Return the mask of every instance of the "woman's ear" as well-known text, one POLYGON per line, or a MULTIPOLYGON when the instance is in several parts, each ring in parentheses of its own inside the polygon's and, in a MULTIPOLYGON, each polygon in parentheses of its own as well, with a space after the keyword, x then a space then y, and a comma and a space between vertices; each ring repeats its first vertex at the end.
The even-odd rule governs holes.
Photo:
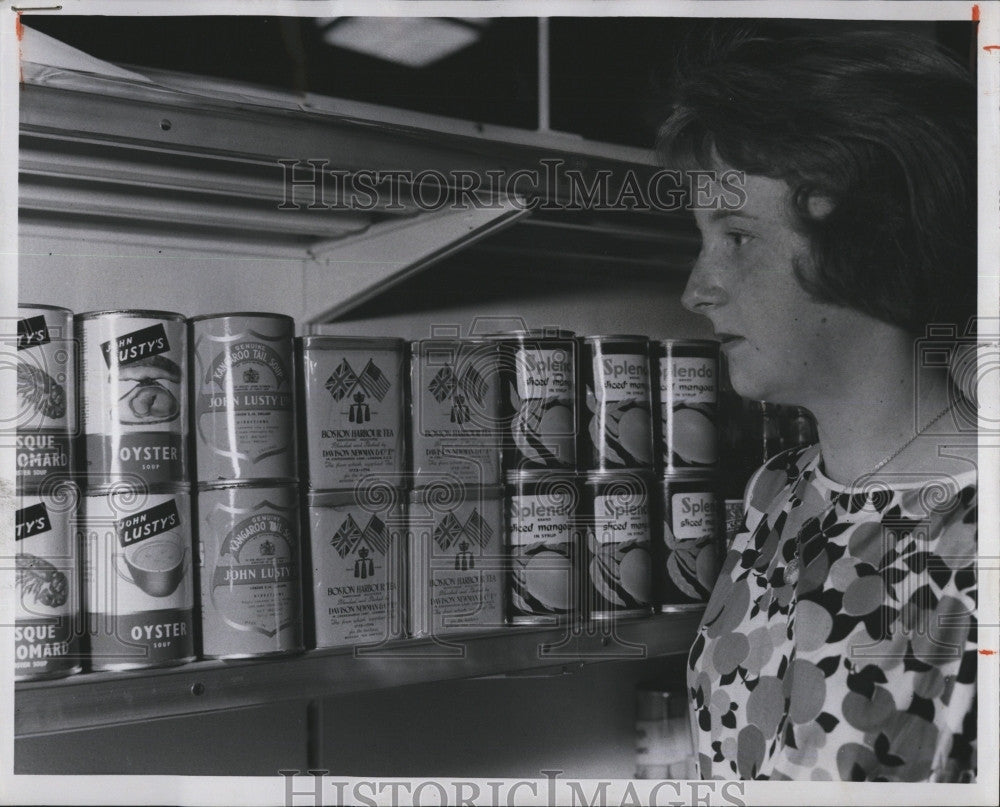
POLYGON ((834 210, 835 204, 832 198, 824 194, 818 193, 811 193, 808 198, 807 203, 807 210, 810 217, 814 220, 823 220, 834 210))

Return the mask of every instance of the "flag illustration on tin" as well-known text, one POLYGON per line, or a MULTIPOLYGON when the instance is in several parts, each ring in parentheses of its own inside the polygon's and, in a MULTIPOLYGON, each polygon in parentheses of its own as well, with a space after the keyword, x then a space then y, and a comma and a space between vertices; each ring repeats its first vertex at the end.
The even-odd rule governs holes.
POLYGON ((451 421, 460 424, 469 421, 472 416, 468 402, 469 396, 481 407, 488 390, 488 384, 474 367, 466 367, 459 375, 450 364, 440 369, 428 385, 428 389, 438 403, 443 403, 450 398, 452 402, 451 407, 451 421))
POLYGON ((371 358, 358 375, 345 357, 328 379, 325 386, 335 400, 340 401, 353 394, 348 414, 350 423, 366 423, 372 418, 370 408, 366 401, 367 396, 380 402, 385 398, 391 386, 390 382, 371 358))
POLYGON ((385 523, 376 516, 372 515, 363 530, 352 516, 348 515, 331 539, 331 544, 342 559, 353 553, 357 555, 354 565, 354 578, 367 578, 373 576, 375 572, 374 560, 370 555, 374 554, 384 557, 388 551, 388 540, 385 523))
POLYGON ((434 540, 442 550, 446 551, 457 546, 454 569, 461 570, 475 569, 475 562, 470 547, 476 545, 483 547, 488 543, 493 533, 493 529, 480 515, 475 508, 463 525, 452 511, 447 513, 434 530, 434 540))

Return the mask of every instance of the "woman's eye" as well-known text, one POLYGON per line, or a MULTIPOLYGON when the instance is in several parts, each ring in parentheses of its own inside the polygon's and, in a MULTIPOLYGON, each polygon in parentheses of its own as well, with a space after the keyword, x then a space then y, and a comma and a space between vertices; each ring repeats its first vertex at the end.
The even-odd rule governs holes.
POLYGON ((731 231, 726 233, 726 236, 735 246, 742 247, 754 237, 747 233, 738 231, 731 231))

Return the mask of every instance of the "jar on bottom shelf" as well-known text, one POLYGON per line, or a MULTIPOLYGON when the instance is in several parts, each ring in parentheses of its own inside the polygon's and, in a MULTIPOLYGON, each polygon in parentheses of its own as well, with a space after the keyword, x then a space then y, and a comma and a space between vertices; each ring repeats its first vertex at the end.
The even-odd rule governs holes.
POLYGON ((635 705, 636 757, 635 779, 680 780, 696 779, 699 775, 697 757, 694 750, 687 692, 683 683, 664 685, 643 683, 637 684, 635 705))

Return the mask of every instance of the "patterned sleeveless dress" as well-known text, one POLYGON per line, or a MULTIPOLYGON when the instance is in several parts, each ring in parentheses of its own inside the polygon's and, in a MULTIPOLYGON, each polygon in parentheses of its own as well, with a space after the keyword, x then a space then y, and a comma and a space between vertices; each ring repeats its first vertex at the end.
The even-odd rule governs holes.
POLYGON ((976 604, 977 494, 975 469, 956 478, 924 479, 892 488, 875 484, 869 490, 841 486, 822 475, 818 446, 780 453, 755 474, 747 489, 744 525, 731 544, 688 658, 687 678, 692 707, 692 727, 702 778, 733 779, 974 782, 976 761, 976 604))

